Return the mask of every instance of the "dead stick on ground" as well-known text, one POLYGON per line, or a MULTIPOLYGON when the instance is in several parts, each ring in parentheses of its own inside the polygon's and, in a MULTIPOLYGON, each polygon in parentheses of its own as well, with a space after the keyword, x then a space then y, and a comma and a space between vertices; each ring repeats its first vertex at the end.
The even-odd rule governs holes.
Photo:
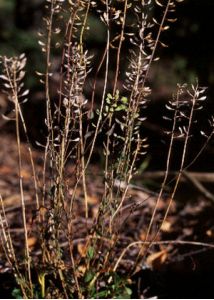
MULTIPOLYGON (((213 183, 214 181, 214 173, 208 172, 184 172, 186 173, 197 180, 201 182, 213 183)), ((141 176, 140 174, 139 179, 157 180, 162 178, 164 176, 164 172, 162 171, 156 171, 152 172, 144 172, 141 176)), ((175 177, 177 174, 176 170, 175 172, 170 172, 169 174, 170 176, 175 177)), ((181 177, 181 181, 185 181, 186 180, 184 176, 182 179, 181 177)), ((138 177, 137 178, 138 180, 138 177)))
MULTIPOLYGON (((190 172, 183 171, 182 174, 181 181, 186 181, 186 180, 190 181, 199 192, 203 194, 205 198, 214 202, 214 195, 206 188, 204 186, 201 182, 206 183, 213 183, 214 181, 214 173, 210 173, 190 172)), ((164 172, 160 171, 156 172, 146 172, 141 176, 146 179, 151 179, 155 180, 160 179, 164 176, 164 172)), ((177 176, 177 172, 170 172, 170 174, 172 177, 176 177, 177 176)))
POLYGON ((203 197, 205 197, 210 200, 214 203, 214 195, 201 184, 197 178, 191 175, 191 173, 185 172, 183 172, 184 177, 186 177, 196 188, 200 192, 205 196, 203 197))

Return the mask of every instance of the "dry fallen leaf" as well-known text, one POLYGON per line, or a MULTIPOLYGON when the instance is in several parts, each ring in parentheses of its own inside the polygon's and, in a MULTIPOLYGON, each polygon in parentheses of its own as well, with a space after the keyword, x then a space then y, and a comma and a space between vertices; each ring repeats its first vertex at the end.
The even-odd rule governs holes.
POLYGON ((99 209, 98 206, 94 206, 93 208, 92 206, 92 215, 95 219, 97 217, 99 209))
POLYGON ((27 241, 28 245, 29 249, 30 248, 34 247, 37 241, 36 237, 29 237, 27 241))
POLYGON ((84 275, 86 271, 86 266, 82 265, 78 266, 78 267, 76 271, 77 271, 77 277, 82 277, 83 273, 84 275))
POLYGON ((214 231, 212 229, 208 229, 206 232, 206 235, 209 237, 214 237, 214 231))
POLYGON ((153 253, 147 257, 147 258, 146 262, 149 267, 153 269, 159 269, 164 262, 166 261, 168 254, 166 249, 164 249, 158 252, 154 253, 153 253))
POLYGON ((27 171, 29 170, 23 169, 22 168, 21 175, 23 178, 24 179, 31 179, 32 177, 32 176, 31 172, 27 171))
POLYGON ((145 241, 146 237, 146 232, 144 230, 140 232, 140 236, 139 237, 141 241, 145 241))
POLYGON ((171 224, 172 226, 171 222, 170 222, 167 220, 165 220, 162 225, 161 228, 162 231, 165 232, 170 232, 171 230, 171 224))
POLYGON ((80 243, 77 245, 77 249, 79 253, 81 256, 81 257, 85 257, 86 255, 87 249, 85 244, 80 243))
POLYGON ((88 205, 89 204, 94 205, 98 204, 98 198, 96 196, 92 196, 88 195, 87 198, 88 205))
POLYGON ((4 199, 3 198, 4 206, 5 207, 7 207, 20 204, 20 193, 16 194, 15 194, 8 197, 4 199))
POLYGON ((10 174, 14 172, 15 171, 11 169, 11 167, 4 165, 2 167, 1 165, 0 171, 2 175, 5 175, 10 174))

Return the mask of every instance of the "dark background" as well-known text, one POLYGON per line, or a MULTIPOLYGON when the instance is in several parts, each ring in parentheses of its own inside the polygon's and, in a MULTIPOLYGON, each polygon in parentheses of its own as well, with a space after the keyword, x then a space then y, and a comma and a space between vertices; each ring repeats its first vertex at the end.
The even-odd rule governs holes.
MULTIPOLYGON (((214 55, 213 57, 214 44, 212 40, 214 33, 214 20, 213 16, 214 2, 211 0, 186 0, 177 6, 176 16, 178 20, 167 33, 163 40, 169 45, 169 48, 163 50, 161 55, 162 59, 167 59, 171 62, 175 75, 182 78, 192 80, 197 76, 202 84, 209 85, 211 90, 214 83, 214 55)), ((41 55, 37 52, 40 48, 37 42, 37 30, 42 27, 42 17, 44 13, 44 0, 0 0, 0 55, 4 54, 11 55, 24 52, 30 55, 41 55)), ((102 31, 96 24, 94 19, 94 26, 97 31, 91 38, 94 46, 104 43, 102 31)), ((169 67, 170 64, 165 67, 169 67)))
MULTIPOLYGON (((208 99, 205 110, 198 116, 199 122, 197 126, 207 129, 207 120, 210 118, 214 111, 213 99, 214 95, 214 45, 213 41, 214 33, 214 19, 213 15, 214 7, 214 0, 186 0, 177 6, 176 16, 179 20, 172 25, 167 34, 163 37, 164 41, 170 47, 159 50, 161 60, 154 64, 149 79, 153 92, 148 110, 148 120, 144 127, 145 135, 148 135, 152 145, 151 150, 151 168, 164 168, 162 153, 166 153, 167 145, 167 141, 161 137, 158 129, 164 127, 164 125, 161 117, 164 112, 164 105, 166 101, 170 99, 172 93, 176 88, 178 82, 182 83, 186 82, 191 83, 198 79, 200 85, 208 87, 207 95, 208 99)), ((26 53, 28 59, 26 83, 27 87, 31 89, 29 102, 25 107, 26 122, 30 128, 30 137, 32 140, 39 139, 43 135, 44 99, 44 94, 34 71, 43 69, 43 61, 41 57, 40 47, 37 40, 37 30, 42 27, 42 17, 44 14, 44 0, 0 0, 0 55, 5 55, 10 56, 22 53, 26 53)), ((90 50, 95 53, 104 46, 105 41, 102 27, 96 23, 96 19, 91 16, 91 24, 94 28, 93 32, 88 39, 88 45, 90 50)), ((195 166, 196 169, 203 168, 210 171, 213 167, 212 160, 212 143, 208 148, 205 157, 200 159, 195 166)), ((192 142, 192 149, 189 154, 191 159, 203 143, 203 140, 196 131, 195 138, 192 142)), ((9 109, 2 94, 0 94, 0 106, 1 112, 7 113, 9 109)), ((0 131, 11 130, 11 124, 0 123, 0 131)), ((53 82, 53 96, 56 92, 57 83, 53 82)), ((126 61, 127 52, 123 50, 123 61, 126 61)), ((57 52, 56 53, 56 64, 58 63, 57 52)), ((175 169, 177 159, 175 155, 175 169)), ((179 142, 177 147, 180 148, 179 142)))

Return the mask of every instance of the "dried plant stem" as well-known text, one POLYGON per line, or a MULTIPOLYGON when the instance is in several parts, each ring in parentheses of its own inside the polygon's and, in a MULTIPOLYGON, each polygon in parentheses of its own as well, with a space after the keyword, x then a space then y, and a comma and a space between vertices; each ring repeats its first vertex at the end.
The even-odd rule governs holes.
POLYGON ((66 162, 66 156, 68 143, 69 133, 69 128, 71 120, 71 109, 70 104, 68 108, 67 108, 65 117, 64 122, 64 129, 62 135, 62 140, 60 146, 60 150, 57 156, 57 163, 58 167, 57 180, 56 178, 58 188, 56 191, 57 195, 54 197, 57 199, 58 205, 63 207, 64 205, 64 193, 63 189, 64 181, 64 169, 66 162))
POLYGON ((67 292, 65 279, 63 273, 61 269, 59 269, 58 272, 59 276, 62 286, 64 294, 66 299, 69 299, 68 293, 67 292))
POLYGON ((84 196, 85 204, 85 215, 86 221, 88 218, 88 199, 87 192, 86 175, 85 161, 84 144, 83 128, 82 125, 82 111, 79 115, 79 123, 80 129, 79 127, 80 141, 80 153, 81 159, 80 157, 81 163, 81 172, 83 187, 84 196))
POLYGON ((179 94, 179 90, 177 91, 176 100, 176 108, 174 113, 172 131, 168 152, 167 159, 166 168, 164 178, 161 185, 161 189, 160 189, 152 215, 146 234, 145 241, 147 241, 149 235, 152 227, 157 210, 158 206, 163 194, 167 181, 170 169, 170 164, 172 152, 172 149, 175 135, 175 131, 177 120, 178 108, 179 94))
POLYGON ((128 172, 128 176, 126 182, 126 186, 121 197, 121 200, 118 206, 112 216, 110 220, 110 232, 112 232, 112 223, 115 218, 119 212, 122 207, 124 202, 126 198, 129 187, 129 184, 133 175, 133 171, 140 146, 140 142, 138 139, 138 142, 134 155, 132 162, 132 163, 128 172))
POLYGON ((70 254, 71 264, 72 266, 74 279, 78 294, 78 298, 80 299, 84 298, 83 297, 80 287, 78 279, 76 270, 76 266, 73 254, 73 245, 72 247, 73 241, 70 241, 69 244, 70 254))
POLYGON ((213 204, 214 202, 214 195, 198 181, 195 177, 190 175, 188 172, 182 171, 182 175, 192 183, 199 192, 203 194, 205 198, 211 200, 213 204))
POLYGON ((46 51, 46 64, 45 83, 45 87, 46 105, 46 112, 47 124, 48 130, 50 130, 52 126, 51 121, 52 123, 51 107, 50 92, 49 81, 49 77, 51 62, 50 58, 51 50, 52 33, 53 21, 54 2, 54 0, 51 1, 50 14, 48 28, 47 42, 46 51))
POLYGON ((80 0, 78 0, 74 12, 72 9, 71 11, 69 19, 66 25, 65 36, 65 41, 62 53, 61 62, 60 73, 60 77, 59 96, 58 115, 58 122, 60 122, 61 109, 62 101, 62 96, 64 80, 64 73, 65 55, 67 50, 69 56, 70 54, 72 36, 74 25, 78 11, 79 6, 80 4, 80 0), (66 39, 67 37, 67 41, 66 39))
POLYGON ((28 275, 29 289, 32 297, 33 293, 33 289, 31 275, 31 260, 30 253, 28 245, 28 234, 26 217, 25 204, 23 185, 22 168, 21 142, 20 141, 20 128, 19 130, 20 125, 19 123, 20 111, 18 95, 17 78, 17 66, 15 61, 14 63, 13 70, 13 74, 10 74, 7 63, 7 62, 5 58, 4 63, 5 69, 9 83, 15 108, 15 112, 16 132, 17 147, 18 155, 18 169, 19 177, 20 195, 21 199, 22 215, 24 231, 25 243, 25 256, 26 262, 25 262, 28 275))
POLYGON ((18 264, 13 245, 12 240, 10 233, 9 225, 7 219, 5 212, 3 200, 1 194, 0 196, 1 207, 0 218, 0 225, 1 229, 0 236, 2 243, 2 245, 6 258, 14 272, 15 277, 19 283, 23 296, 23 297, 27 299, 28 297, 27 295, 28 293, 25 286, 24 285, 24 281, 22 276, 19 270, 18 264))
MULTIPOLYGON (((116 292, 117 279, 112 272, 118 272, 118 267, 130 248, 138 246, 134 265, 130 272, 138 270, 152 245, 179 244, 184 245, 189 244, 197 246, 214 248, 214 245, 204 243, 184 241, 158 241, 157 237, 160 233, 168 215, 182 176, 186 174, 185 170, 194 163, 214 135, 214 126, 211 121, 212 132, 206 141, 192 161, 188 165, 185 161, 194 120, 194 111, 202 108, 201 102, 207 97, 203 95, 205 88, 192 85, 191 90, 184 85, 179 85, 176 93, 166 107, 169 111, 170 118, 172 122, 167 156, 165 169, 159 193, 151 193, 146 191, 139 201, 127 201, 131 196, 129 190, 132 177, 136 174, 138 160, 147 153, 147 139, 143 137, 142 127, 147 100, 152 91, 147 84, 151 65, 158 59, 154 56, 159 45, 166 46, 160 41, 161 33, 169 28, 168 24, 176 20, 168 16, 182 0, 148 0, 140 1, 118 0, 103 0, 99 1, 85 0, 47 0, 48 16, 44 18, 46 33, 40 32, 42 50, 45 54, 45 73, 37 73, 44 84, 46 111, 45 123, 47 132, 42 174, 42 199, 38 195, 38 185, 32 152, 30 146, 27 129, 22 112, 22 101, 29 91, 23 91, 24 68, 26 64, 25 54, 9 59, 0 57, 5 72, 0 76, 10 100, 15 106, 16 133, 18 152, 18 171, 21 200, 20 204, 23 222, 22 230, 25 241, 25 254, 24 269, 16 257, 2 198, 0 204, 0 237, 7 260, 12 267, 23 296, 31 298, 36 296, 34 288, 38 283, 31 274, 32 269, 27 220, 27 204, 24 193, 22 172, 23 166, 19 127, 22 125, 27 140, 34 181, 37 213, 34 225, 38 225, 38 231, 41 235, 40 248, 37 253, 39 270, 38 277, 43 297, 56 295, 67 298, 77 295, 80 299, 89 297, 94 298, 104 291, 110 297, 123 292, 120 287, 116 292), (102 132, 104 157, 102 194, 97 213, 92 219, 89 215, 90 211, 88 169, 100 132, 102 132), (92 57, 85 48, 86 32, 92 23, 91 16, 98 16, 106 32, 104 54, 97 52, 101 57, 99 61, 92 86, 91 96, 88 95, 88 75, 91 70, 92 57), (128 244, 133 238, 121 236, 121 228, 131 213, 143 205, 143 198, 155 197, 155 201, 145 234, 145 239, 128 244), (170 168, 174 147, 178 138, 182 139, 182 150, 179 160, 179 170, 172 182, 172 189, 168 196, 162 219, 157 219, 157 213, 171 175, 170 168), (51 84, 52 71, 58 75, 57 65, 53 66, 55 54, 52 49, 59 46, 60 33, 64 35, 59 68, 59 87, 57 99, 52 99, 51 84), (128 58, 129 63, 124 82, 124 90, 118 91, 122 78, 122 51, 125 39, 131 47, 128 58), (104 69, 101 95, 96 112, 98 116, 94 118, 95 95, 98 85, 98 79, 101 69, 104 69), (78 211, 79 187, 83 193, 83 217, 81 208, 76 219, 76 208, 78 211), (154 5, 160 6, 161 14, 157 19, 153 18, 154 5), (67 161, 71 160, 70 179, 66 176, 65 169, 67 161), (55 291, 51 290, 56 279, 60 281, 55 291), (111 62, 115 71, 112 82, 107 82, 112 79, 111 62), (81 227, 81 240, 75 231, 81 227), (112 91, 107 91, 108 86, 112 86, 112 91), (92 100, 88 109, 88 99, 92 100), (78 247, 84 244, 84 250, 78 247), (67 261, 68 251, 70 256, 67 261)), ((121 286, 126 287, 127 282, 121 279, 121 286)))
POLYGON ((100 126, 102 119, 103 110, 105 102, 105 99, 107 87, 108 78, 109 70, 109 57, 110 39, 109 18, 109 0, 106 0, 106 19, 107 25, 106 50, 106 54, 104 57, 106 56, 105 72, 105 76, 103 90, 102 97, 99 114, 98 119, 96 126, 95 132, 93 138, 91 145, 90 153, 89 153, 85 166, 85 170, 86 170, 90 162, 92 154, 93 154, 94 148, 99 130, 100 130, 100 126))
POLYGON ((169 240, 165 241, 146 241, 148 242, 142 241, 136 241, 131 243, 124 249, 119 257, 116 262, 114 266, 113 270, 115 273, 122 259, 126 253, 131 247, 144 245, 149 246, 152 244, 153 245, 189 245, 205 247, 214 248, 214 245, 212 244, 199 242, 178 240, 172 241, 173 240, 169 240))
POLYGON ((106 46, 100 62, 98 67, 97 68, 95 75, 92 89, 91 104, 90 114, 94 113, 93 112, 94 106, 95 93, 96 91, 97 79, 98 75, 105 60, 107 52, 109 48, 109 44, 106 45, 106 46))
POLYGON ((210 142, 213 137, 214 133, 214 128, 208 137, 207 137, 206 141, 203 145, 199 151, 190 163, 186 166, 185 166, 183 170, 185 171, 196 162, 196 161, 206 148, 210 142))
POLYGON ((114 95, 115 95, 117 87, 118 77, 119 76, 120 64, 121 52, 122 44, 124 40, 124 32, 126 21, 127 8, 128 0, 125 0, 124 3, 124 7, 122 23, 120 36, 118 49, 117 50, 117 54, 116 69, 114 81, 113 94, 114 95))
MULTIPOLYGON (((198 181, 210 183, 213 183, 214 181, 214 173, 212 172, 194 172, 186 171, 185 167, 183 171, 183 172, 187 173, 198 181)), ((165 173, 164 171, 147 171, 142 174, 139 178, 145 179, 158 180, 162 179, 164 177, 165 173)), ((167 184, 167 185, 172 182, 177 178, 177 172, 175 171, 170 171, 168 175, 174 177, 167 184)), ((136 189, 144 189, 143 187, 137 186, 136 185, 136 189)), ((183 181, 186 179, 184 178, 180 180, 183 181)), ((135 185, 133 185, 133 188, 135 188, 135 185)))
POLYGON ((88 17, 90 7, 91 3, 91 0, 88 0, 87 6, 83 22, 81 27, 80 38, 80 52, 82 56, 83 54, 83 38, 86 27, 86 25, 88 17))
MULTIPOLYGON (((175 184, 171 195, 170 200, 168 205, 164 216, 161 224, 157 233, 156 232, 156 236, 158 235, 162 227, 162 226, 166 219, 168 215, 170 208, 175 196, 182 174, 184 166, 186 155, 188 144, 189 139, 190 135, 191 126, 193 121, 193 116, 195 108, 196 102, 196 93, 193 97, 192 101, 190 114, 189 117, 189 122, 187 128, 183 149, 183 151, 181 161, 180 168, 175 184)), ((199 87, 196 87, 196 91, 198 88, 199 87)))
POLYGON ((33 175, 34 187, 35 191, 36 205, 37 210, 38 210, 40 206, 38 192, 38 184, 37 177, 36 173, 34 160, 29 138, 28 135, 27 129, 24 118, 21 108, 19 103, 17 103, 17 107, 18 111, 22 124, 24 130, 25 136, 27 140, 28 149, 31 165, 33 175))
POLYGON ((28 274, 29 285, 31 294, 32 297, 33 295, 33 289, 31 275, 31 260, 30 253, 28 245, 28 234, 26 216, 25 206, 24 193, 23 186, 22 167, 21 148, 20 138, 19 125, 19 118, 18 99, 16 93, 14 96, 15 107, 16 127, 17 148, 18 150, 18 166, 19 178, 20 192, 22 208, 22 215, 24 231, 25 241, 26 262, 26 267, 28 274))
POLYGON ((49 76, 51 63, 50 58, 51 52, 52 30, 53 24, 54 0, 51 0, 50 9, 50 15, 47 28, 48 32, 47 34, 46 53, 46 63, 45 82, 45 86, 46 108, 46 123, 48 131, 47 139, 45 149, 45 151, 43 169, 43 196, 42 205, 45 206, 46 188, 46 174, 47 160, 50 153, 51 156, 53 155, 52 150, 53 152, 53 139, 54 141, 52 123, 51 104, 50 97, 49 76))
MULTIPOLYGON (((181 159, 180 168, 173 188, 168 205, 167 206, 164 216, 159 227, 157 231, 152 239, 151 243, 148 247, 146 252, 147 252, 149 247, 151 246, 153 241, 155 241, 157 237, 160 232, 163 225, 166 220, 173 201, 181 178, 184 166, 186 155, 188 144, 192 122, 193 122, 193 116, 195 108, 196 102, 196 95, 198 88, 197 86, 195 89, 196 92, 191 100, 191 108, 190 113, 188 119, 188 124, 187 129, 185 134, 185 138, 184 142, 182 155, 181 159)), ((147 241, 151 228, 152 225, 154 221, 154 217, 157 209, 158 201, 160 198, 158 197, 155 208, 153 212, 152 216, 146 235, 145 242, 147 241)), ((161 192, 161 196, 169 173, 169 168, 167 167, 166 170, 167 171, 163 182, 164 186, 162 184, 161 192)), ((175 123, 177 119, 176 114, 177 108, 175 111, 174 122, 175 126, 176 125, 175 123)), ((139 258, 142 253, 144 249, 144 245, 139 253, 138 258, 139 258)), ((174 133, 172 129, 171 141, 173 142, 172 137, 174 141, 174 133)), ((167 165, 168 167, 169 166, 170 156, 172 155, 169 155, 167 161, 167 165)), ((169 147, 169 153, 171 153, 172 152, 169 147)), ((137 258, 137 262, 136 264, 140 262, 137 258)), ((179 99, 177 97, 177 104, 179 99)), ((177 94, 178 96, 179 94, 179 90, 177 94)))
MULTIPOLYGON (((151 55, 149 61, 147 69, 142 83, 142 90, 143 92, 143 89, 144 87, 149 74, 150 70, 151 63, 153 62, 154 58, 158 45, 165 21, 170 8, 171 0, 168 0, 166 6, 164 10, 163 16, 160 23, 159 28, 157 35, 155 39, 155 43, 153 47, 151 55)), ((139 100, 142 95, 142 92, 141 92, 139 96, 138 95, 139 100)))

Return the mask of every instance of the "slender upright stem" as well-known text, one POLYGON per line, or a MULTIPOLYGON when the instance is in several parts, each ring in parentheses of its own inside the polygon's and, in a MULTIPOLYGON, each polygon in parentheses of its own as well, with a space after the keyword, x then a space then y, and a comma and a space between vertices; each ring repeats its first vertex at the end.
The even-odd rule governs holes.
POLYGON ((119 44, 117 52, 116 70, 115 74, 114 83, 113 92, 113 94, 114 96, 116 91, 118 79, 120 67, 120 63, 121 53, 122 44, 124 40, 124 32, 126 21, 127 8, 128 0, 125 0, 124 5, 123 17, 121 30, 119 44))
MULTIPOLYGON (((26 265, 28 274, 29 286, 30 286, 31 296, 33 296, 33 289, 31 275, 31 260, 28 243, 28 233, 26 215, 25 205, 24 192, 23 186, 22 167, 21 144, 20 140, 19 123, 19 110, 18 106, 19 106, 18 102, 18 98, 17 94, 13 94, 15 106, 16 130, 17 147, 18 153, 18 165, 19 179, 20 193, 21 199, 22 215, 24 231, 25 241, 26 261, 26 265)), ((16 86, 16 74, 14 74, 14 83, 16 86)), ((15 90, 17 90, 16 88, 15 86, 15 90)))

